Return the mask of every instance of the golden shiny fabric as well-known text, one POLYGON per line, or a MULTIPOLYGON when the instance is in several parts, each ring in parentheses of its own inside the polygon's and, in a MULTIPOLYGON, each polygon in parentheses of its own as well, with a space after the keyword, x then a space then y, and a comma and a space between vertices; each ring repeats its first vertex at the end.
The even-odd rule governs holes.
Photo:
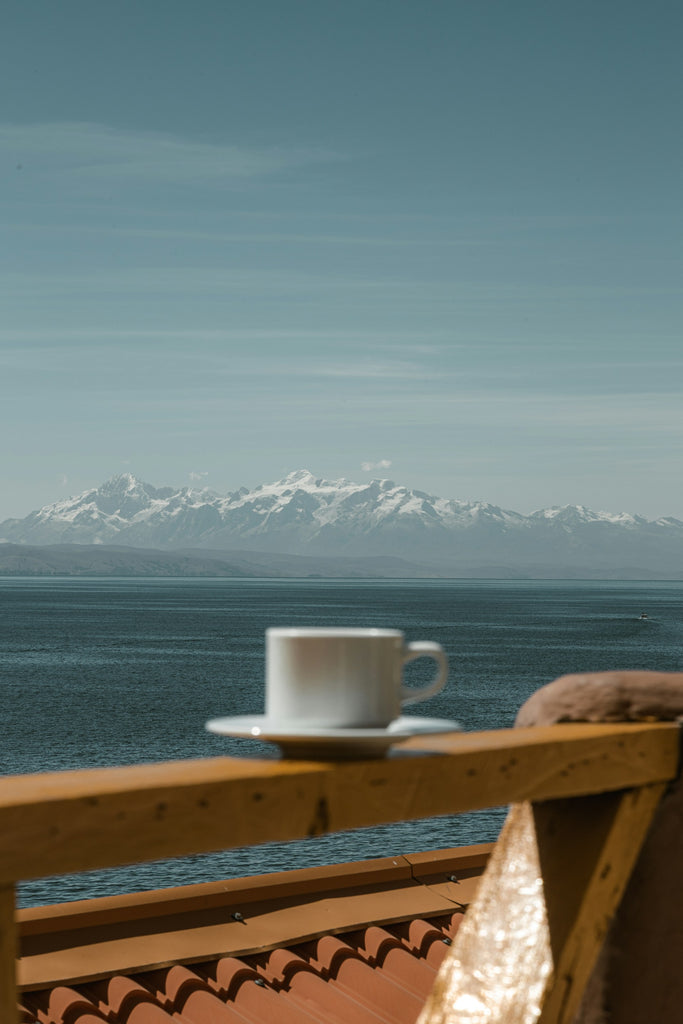
POLYGON ((418 1024, 531 1024, 540 1016, 544 992, 552 971, 552 959, 541 873, 530 804, 518 804, 512 808, 481 883, 475 903, 471 906, 439 973, 433 990, 418 1020, 418 1024))

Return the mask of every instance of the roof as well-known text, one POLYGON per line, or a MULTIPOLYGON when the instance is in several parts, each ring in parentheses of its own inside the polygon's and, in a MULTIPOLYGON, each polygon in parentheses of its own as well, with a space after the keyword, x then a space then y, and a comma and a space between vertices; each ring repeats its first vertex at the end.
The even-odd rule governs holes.
POLYGON ((431 989, 436 972, 473 896, 492 847, 485 845, 352 863, 18 911, 20 954, 18 973, 23 1024, 178 1024, 271 1024, 413 1023, 431 989))

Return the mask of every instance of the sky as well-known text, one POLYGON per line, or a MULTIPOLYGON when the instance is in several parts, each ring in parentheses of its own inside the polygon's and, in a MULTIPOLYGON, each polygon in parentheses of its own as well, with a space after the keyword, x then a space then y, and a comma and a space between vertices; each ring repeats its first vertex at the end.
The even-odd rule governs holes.
POLYGON ((677 2, 454 0, 116 0, 4 0, 0 26, 0 522, 129 472, 156 486, 208 487, 220 493, 275 480, 301 467, 329 480, 386 478, 445 497, 486 501, 521 512, 571 503, 604 510, 683 518, 683 257, 682 6, 677 2))

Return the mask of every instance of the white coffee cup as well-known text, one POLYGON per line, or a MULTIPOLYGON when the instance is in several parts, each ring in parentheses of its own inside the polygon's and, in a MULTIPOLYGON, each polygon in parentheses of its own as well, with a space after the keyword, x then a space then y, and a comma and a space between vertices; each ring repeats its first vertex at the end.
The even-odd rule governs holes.
POLYGON ((274 721, 290 721, 300 726, 330 728, 386 727, 400 715, 402 705, 425 699, 440 691, 446 683, 448 665, 445 653, 439 644, 426 641, 405 643, 403 632, 391 629, 359 628, 272 627, 266 630, 266 716, 274 721), (403 665, 424 655, 433 658, 438 664, 437 676, 428 685, 419 688, 407 687, 403 681, 403 665))

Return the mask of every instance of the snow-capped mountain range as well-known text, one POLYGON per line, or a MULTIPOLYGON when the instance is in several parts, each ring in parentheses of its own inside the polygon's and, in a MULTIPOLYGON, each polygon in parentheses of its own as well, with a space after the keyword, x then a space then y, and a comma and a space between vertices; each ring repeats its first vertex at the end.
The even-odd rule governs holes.
POLYGON ((0 524, 0 541, 27 544, 103 544, 176 550, 192 548, 351 557, 390 555, 440 566, 456 573, 477 566, 524 567, 531 576, 540 568, 567 569, 567 576, 590 567, 590 575, 628 570, 683 576, 683 522, 669 517, 653 521, 625 513, 595 512, 581 506, 545 509, 526 516, 485 503, 440 498, 381 479, 361 484, 343 480, 327 481, 301 469, 276 482, 220 496, 208 490, 156 488, 128 474, 117 476, 95 489, 39 509, 23 519, 9 519, 0 524))

